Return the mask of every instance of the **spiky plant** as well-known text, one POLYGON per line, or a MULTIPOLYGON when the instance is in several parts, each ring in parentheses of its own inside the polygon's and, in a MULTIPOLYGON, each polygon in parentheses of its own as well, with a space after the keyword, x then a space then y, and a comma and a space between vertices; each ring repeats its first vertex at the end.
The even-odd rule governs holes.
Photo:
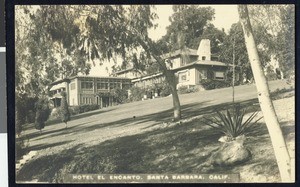
POLYGON ((262 117, 259 118, 253 122, 252 122, 257 115, 258 111, 254 112, 245 120, 243 120, 245 116, 246 112, 246 109, 242 109, 240 105, 234 105, 233 108, 232 113, 231 113, 228 108, 225 113, 223 112, 217 111, 215 116, 211 118, 205 118, 205 119, 204 123, 209 126, 214 128, 223 133, 232 140, 239 136, 248 134, 252 129, 253 131, 254 126, 262 117))

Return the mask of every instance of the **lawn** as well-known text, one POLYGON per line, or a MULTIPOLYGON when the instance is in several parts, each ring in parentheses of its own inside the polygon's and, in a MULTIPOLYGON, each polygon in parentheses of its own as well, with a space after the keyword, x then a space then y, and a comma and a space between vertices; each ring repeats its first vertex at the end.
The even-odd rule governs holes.
MULTIPOLYGON (((180 96, 184 118, 181 123, 170 123, 172 113, 171 106, 171 98, 164 98, 147 101, 126 104, 87 113, 81 116, 75 116, 71 122, 68 129, 64 129, 61 123, 49 123, 41 135, 30 127, 24 132, 23 137, 29 138, 29 150, 37 150, 37 155, 22 167, 18 172, 16 178, 19 181, 62 182, 64 173, 112 173, 116 174, 120 173, 127 174, 133 173, 140 174, 147 173, 190 174, 204 173, 200 165, 206 161, 212 151, 219 147, 222 143, 217 140, 223 135, 202 123, 203 116, 211 116, 216 109, 226 108, 231 101, 231 88, 208 91, 200 93, 188 94, 180 96)), ((240 173, 241 182, 280 182, 279 173, 271 143, 264 121, 262 120, 257 124, 258 128, 247 136, 245 146, 252 152, 252 158, 244 163, 233 167, 216 167, 208 173, 240 173)), ((289 146, 290 153, 294 156, 294 122, 294 91, 282 81, 277 81, 270 83, 270 88, 273 92, 274 105, 285 136, 289 146)), ((251 85, 236 87, 236 101, 246 106, 250 106, 251 111, 259 109, 255 95, 255 87, 251 85)))

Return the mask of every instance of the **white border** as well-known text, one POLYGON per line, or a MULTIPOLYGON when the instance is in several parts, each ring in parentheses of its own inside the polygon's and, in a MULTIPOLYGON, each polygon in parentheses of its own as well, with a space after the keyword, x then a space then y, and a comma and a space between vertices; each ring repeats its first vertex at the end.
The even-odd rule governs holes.
POLYGON ((0 163, 1 167, 0 174, 0 186, 4 187, 8 187, 8 160, 7 143, 7 134, 5 133, 0 133, 0 163))

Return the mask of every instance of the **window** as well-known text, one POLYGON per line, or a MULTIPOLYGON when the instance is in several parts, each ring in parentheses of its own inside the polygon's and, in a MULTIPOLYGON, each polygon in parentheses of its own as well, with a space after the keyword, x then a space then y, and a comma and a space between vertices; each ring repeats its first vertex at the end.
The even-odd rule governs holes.
POLYGON ((120 84, 121 83, 111 82, 110 83, 110 89, 120 88, 121 87, 120 84))
POLYGON ((75 83, 71 83, 70 85, 70 89, 73 90, 76 88, 75 85, 75 83))
POLYGON ((92 104, 93 102, 92 98, 90 97, 82 97, 81 100, 81 104, 92 104))
POLYGON ((181 82, 189 81, 190 75, 190 74, 189 70, 185 70, 185 71, 178 72, 178 81, 181 82))
POLYGON ((93 83, 91 82, 81 82, 81 89, 93 89, 93 83))
POLYGON ((207 79, 207 70, 200 70, 199 73, 199 81, 204 80, 202 79, 207 79))
POLYGON ((215 79, 222 80, 224 79, 224 72, 215 72, 215 79))
POLYGON ((182 81, 186 81, 186 74, 182 75, 181 74, 181 79, 182 81))
POLYGON ((103 83, 105 82, 101 83, 103 82, 99 83, 97 83, 97 89, 106 89, 107 91, 108 87, 108 83, 103 83))
POLYGON ((206 60, 206 56, 202 56, 202 60, 206 60))

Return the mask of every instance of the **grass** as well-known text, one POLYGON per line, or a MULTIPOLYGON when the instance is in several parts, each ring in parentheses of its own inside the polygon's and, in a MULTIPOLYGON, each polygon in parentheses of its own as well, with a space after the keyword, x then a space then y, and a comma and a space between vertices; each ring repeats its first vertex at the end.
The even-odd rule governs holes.
MULTIPOLYGON (((163 128, 141 134, 113 139, 90 147, 77 146, 63 151, 61 153, 42 157, 32 161, 23 167, 18 175, 17 180, 31 180, 36 178, 40 181, 55 182, 63 182, 62 177, 64 173, 103 173, 107 174, 112 173, 117 174, 121 173, 125 174, 136 173, 156 173, 160 174, 165 173, 176 173, 180 174, 189 173, 203 173, 199 165, 205 162, 209 156, 211 151, 219 147, 221 143, 217 141, 222 134, 204 126, 196 118, 188 123, 174 125, 173 127, 163 128)), ((264 177, 267 182, 279 180, 279 173, 270 140, 265 124, 259 123, 260 128, 248 136, 245 146, 251 150, 253 157, 250 161, 236 167, 218 168, 209 172, 226 173, 241 173, 242 182, 248 181, 250 176, 254 179, 259 176, 264 177)))
MULTIPOLYGON (((218 140, 222 134, 210 128, 202 123, 202 116, 210 117, 216 109, 226 109, 231 102, 217 102, 213 99, 221 93, 213 90, 204 100, 198 99, 196 103, 195 97, 202 93, 187 94, 182 100, 182 108, 184 119, 181 123, 169 123, 172 110, 165 107, 164 102, 169 102, 170 98, 153 100, 152 102, 139 102, 111 108, 103 111, 99 110, 100 114, 94 113, 90 115, 86 114, 84 118, 79 117, 70 122, 70 129, 62 130, 58 123, 45 128, 45 132, 41 135, 32 130, 26 131, 26 136, 30 138, 30 150, 39 150, 39 155, 22 167, 16 177, 16 181, 31 181, 35 179, 39 181, 50 182, 63 182, 62 174, 69 173, 140 173, 176 173, 180 174, 187 173, 203 173, 200 166, 209 156, 212 151, 218 148, 221 144, 218 140), (151 114, 137 107, 142 104, 147 108, 151 108, 151 114), (140 112, 136 119, 132 119, 132 115, 136 115, 136 112, 140 112), (162 103, 153 109, 153 103, 162 103)), ((271 143, 265 124, 261 122, 257 124, 258 128, 248 135, 245 145, 252 152, 252 160, 234 167, 216 168, 209 172, 224 173, 240 173, 242 182, 279 182, 279 173, 271 143)), ((249 96, 247 91, 245 98, 240 103, 244 106, 252 106, 248 112, 256 111, 259 106, 255 97, 249 96)), ((290 125, 283 125, 285 135, 293 131, 290 125)), ((227 91, 230 98, 230 90, 222 89, 222 94, 226 97, 227 91)), ((278 95, 287 93, 278 91, 278 95)), ((286 123, 293 124, 293 120, 286 123)), ((243 88, 251 90, 247 86, 243 88)))

